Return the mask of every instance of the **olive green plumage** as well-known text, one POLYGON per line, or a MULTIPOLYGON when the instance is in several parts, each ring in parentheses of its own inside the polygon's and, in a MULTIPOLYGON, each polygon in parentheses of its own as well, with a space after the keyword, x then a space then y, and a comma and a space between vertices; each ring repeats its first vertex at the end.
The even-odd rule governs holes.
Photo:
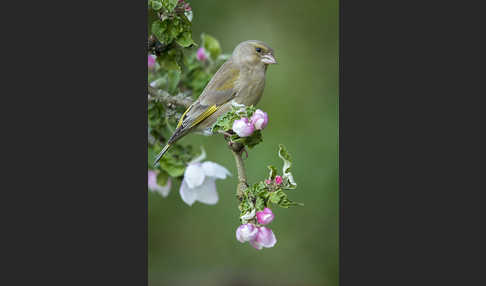
POLYGON ((265 82, 265 74, 268 65, 276 63, 273 53, 273 49, 263 42, 254 40, 241 42, 234 50, 232 55, 220 68, 215 74, 203 91, 199 98, 190 106, 182 116, 176 129, 168 141, 167 144, 159 154, 155 160, 154 165, 158 162, 167 151, 172 144, 184 136, 191 132, 205 132, 209 130, 216 121, 219 116, 231 110, 232 104, 256 105, 260 99, 263 93, 265 82))

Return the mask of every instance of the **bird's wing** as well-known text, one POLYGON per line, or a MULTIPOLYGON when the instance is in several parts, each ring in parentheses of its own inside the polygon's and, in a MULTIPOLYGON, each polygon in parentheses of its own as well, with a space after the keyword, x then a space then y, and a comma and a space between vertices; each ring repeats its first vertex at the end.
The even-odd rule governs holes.
POLYGON ((200 96, 184 113, 181 117, 177 126, 177 128, 181 127, 183 129, 189 129, 197 125, 216 111, 220 106, 233 99, 237 93, 237 81, 239 77, 239 69, 235 68, 235 67, 231 60, 229 60, 223 64, 210 81, 200 96))

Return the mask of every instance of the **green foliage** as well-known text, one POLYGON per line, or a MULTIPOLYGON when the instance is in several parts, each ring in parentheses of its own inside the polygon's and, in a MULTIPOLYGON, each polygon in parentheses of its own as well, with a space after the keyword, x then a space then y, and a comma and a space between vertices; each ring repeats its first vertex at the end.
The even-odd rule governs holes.
POLYGON ((208 51, 210 54, 211 59, 215 60, 218 58, 222 51, 220 44, 215 38, 207 34, 202 34, 201 37, 203 45, 203 46, 207 52, 208 51))
POLYGON ((160 164, 163 170, 164 170, 172 177, 178 177, 183 175, 186 167, 189 162, 197 155, 194 151, 192 145, 184 146, 177 144, 172 147, 170 152, 166 155, 160 160, 160 164))
POLYGON ((192 40, 191 19, 183 8, 184 2, 179 2, 176 0, 149 0, 149 33, 154 35, 162 47, 165 47, 165 51, 158 54, 157 60, 161 67, 168 70, 176 70, 181 71, 182 49, 197 44, 192 40))
MULTIPOLYGON (((239 206, 242 217, 246 214, 252 213, 252 211, 262 211, 265 207, 269 207, 273 204, 283 208, 288 208, 292 206, 303 206, 303 204, 290 200, 284 190, 295 189, 296 185, 292 177, 292 182, 288 177, 291 176, 290 170, 291 160, 290 155, 283 145, 279 144, 278 156, 283 160, 284 166, 283 170, 287 171, 287 175, 287 179, 284 178, 285 173, 282 175, 283 181, 280 185, 275 182, 276 175, 278 175, 277 170, 274 166, 268 166, 269 172, 268 182, 261 181, 252 185, 243 192, 242 199, 239 206)), ((240 222, 245 223, 252 220, 247 220, 242 218, 240 222)), ((252 223, 256 223, 256 219, 253 219, 252 223)))
POLYGON ((294 181, 292 173, 290 171, 292 163, 290 154, 287 151, 285 147, 281 144, 279 146, 279 150, 278 154, 280 158, 284 161, 284 164, 282 170, 283 175, 282 176, 284 181, 283 183, 286 187, 288 189, 295 189, 297 186, 296 182, 294 181))
POLYGON ((269 175, 268 180, 273 181, 275 178, 277 174, 277 170, 274 166, 270 165, 269 164, 268 168, 270 171, 269 175))
MULTIPOLYGON (((191 24, 192 13, 183 10, 186 3, 175 0, 148 0, 149 16, 149 32, 155 36, 156 42, 149 46, 149 51, 157 56, 155 68, 149 69, 148 80, 150 85, 166 92, 172 96, 187 96, 196 99, 201 93, 211 78, 227 57, 221 53, 221 48, 218 41, 212 37, 207 35, 200 36, 209 49, 209 53, 215 56, 214 60, 202 62, 197 60, 195 43, 192 39, 191 24)), ((169 105, 154 100, 148 102, 148 134, 149 138, 148 151, 148 169, 153 169, 153 160, 165 144, 175 128, 180 117, 185 110, 179 106, 169 105)), ((183 175, 186 166, 196 155, 192 146, 183 146, 175 143, 155 168, 160 171, 158 178, 166 182, 168 177, 179 177, 183 175)))

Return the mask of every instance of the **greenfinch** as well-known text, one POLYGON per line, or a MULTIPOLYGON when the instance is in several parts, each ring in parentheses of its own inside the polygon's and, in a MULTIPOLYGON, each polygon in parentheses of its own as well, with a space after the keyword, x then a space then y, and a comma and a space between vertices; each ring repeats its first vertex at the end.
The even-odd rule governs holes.
POLYGON ((256 105, 262 96, 265 83, 265 76, 268 65, 276 63, 273 51, 273 49, 263 42, 254 40, 249 40, 238 44, 231 56, 219 69, 212 78, 196 101, 188 107, 181 117, 175 130, 165 146, 155 159, 154 167, 167 151, 171 145, 189 133, 194 132, 198 132, 206 134, 210 134, 213 124, 217 121, 218 117, 231 110, 233 104, 242 105, 256 105))

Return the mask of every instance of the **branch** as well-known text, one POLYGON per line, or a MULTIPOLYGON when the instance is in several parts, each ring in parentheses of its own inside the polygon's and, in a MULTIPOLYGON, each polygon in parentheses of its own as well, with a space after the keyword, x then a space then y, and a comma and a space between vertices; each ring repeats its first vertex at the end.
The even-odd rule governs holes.
POLYGON ((180 106, 187 108, 191 105, 193 101, 189 97, 173 96, 163 90, 159 90, 154 88, 150 86, 148 86, 148 102, 156 100, 163 102, 167 104, 172 104, 180 106))
POLYGON ((243 191, 248 188, 246 173, 243 161, 242 155, 245 150, 244 145, 240 143, 231 143, 230 142, 229 147, 232 152, 235 159, 238 175, 237 196, 239 200, 241 200, 243 195, 243 191))

